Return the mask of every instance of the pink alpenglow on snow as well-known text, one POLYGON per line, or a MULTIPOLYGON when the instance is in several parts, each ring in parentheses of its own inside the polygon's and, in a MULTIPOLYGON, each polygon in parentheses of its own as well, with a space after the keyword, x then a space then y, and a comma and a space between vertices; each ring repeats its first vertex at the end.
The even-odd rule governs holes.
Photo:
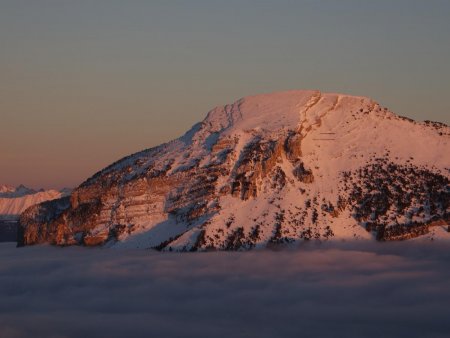
POLYGON ((431 121, 419 122, 396 115, 370 98, 300 90, 245 97, 232 104, 214 108, 203 120, 181 137, 165 144, 125 157, 97 173, 74 190, 70 197, 30 208, 21 216, 22 244, 51 243, 61 245, 104 245, 116 247, 153 248, 160 250, 240 250, 306 241, 365 240, 391 241, 416 238, 442 240, 450 240, 449 225, 450 129, 446 124, 431 121))
POLYGON ((47 201, 58 199, 71 193, 67 188, 61 191, 53 190, 42 190, 37 191, 21 185, 17 187, 13 187, 6 185, 0 185, 0 219, 15 220, 19 218, 20 214, 28 208, 34 205, 47 201))

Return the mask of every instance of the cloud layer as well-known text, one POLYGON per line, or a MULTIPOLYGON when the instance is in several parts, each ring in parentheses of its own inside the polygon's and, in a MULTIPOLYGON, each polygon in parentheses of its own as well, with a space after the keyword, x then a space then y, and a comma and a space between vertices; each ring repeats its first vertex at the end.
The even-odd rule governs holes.
POLYGON ((263 337, 445 337, 450 331, 450 288, 449 247, 409 243, 387 244, 370 244, 370 248, 359 246, 306 246, 293 250, 271 251, 191 253, 158 253, 150 251, 131 251, 103 249, 38 247, 15 248, 9 243, 0 245, 0 336, 5 338, 20 337, 263 337))

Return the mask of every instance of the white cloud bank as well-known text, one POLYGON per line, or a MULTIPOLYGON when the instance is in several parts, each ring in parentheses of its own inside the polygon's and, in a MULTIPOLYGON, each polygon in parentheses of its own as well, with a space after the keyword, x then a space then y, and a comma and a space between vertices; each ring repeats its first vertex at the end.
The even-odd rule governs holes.
POLYGON ((188 253, 158 253, 150 251, 131 251, 79 248, 29 247, 16 249, 12 244, 0 244, 0 338, 25 337, 247 337, 447 337, 450 330, 450 246, 426 245, 411 243, 368 244, 371 248, 334 246, 306 247, 297 250, 275 251, 188 253))

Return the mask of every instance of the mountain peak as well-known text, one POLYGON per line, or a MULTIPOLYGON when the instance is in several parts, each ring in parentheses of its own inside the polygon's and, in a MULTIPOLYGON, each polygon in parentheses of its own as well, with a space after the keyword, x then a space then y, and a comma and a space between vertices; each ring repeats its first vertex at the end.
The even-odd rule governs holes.
POLYGON ((323 93, 317 90, 292 90, 244 97, 238 100, 234 104, 217 107, 210 112, 204 121, 206 123, 217 126, 232 126, 245 130, 249 130, 256 128, 261 130, 274 131, 286 128, 294 129, 309 119, 310 123, 320 118, 321 114, 332 111, 341 112, 356 112, 369 107, 373 107, 377 105, 374 101, 368 98, 334 93, 323 93))
POLYGON ((0 197, 7 198, 14 198, 36 193, 36 191, 27 187, 22 184, 18 185, 20 186, 14 187, 6 185, 1 185, 0 188, 0 197))
POLYGON ((396 115, 369 98, 313 91, 289 91, 245 97, 231 104, 214 108, 205 118, 179 139, 123 158, 93 176, 72 192, 70 201, 60 200, 31 208, 22 215, 21 221, 24 231, 23 244, 44 243, 96 245, 101 244, 130 247, 155 248, 162 250, 242 249, 308 240, 368 240, 373 239, 386 240, 405 239, 421 236, 428 238, 450 238, 443 226, 449 221, 449 191, 450 161, 448 155, 450 128, 442 124, 420 123, 396 115))
POLYGON ((3 193, 12 192, 16 189, 12 186, 6 185, 0 185, 0 194, 3 193))
POLYGON ((0 219, 11 219, 13 220, 18 219, 20 214, 28 208, 34 205, 50 200, 56 199, 66 195, 67 192, 63 193, 53 190, 47 190, 41 189, 37 191, 33 189, 29 188, 22 184, 17 187, 13 187, 5 185, 0 185, 0 219))

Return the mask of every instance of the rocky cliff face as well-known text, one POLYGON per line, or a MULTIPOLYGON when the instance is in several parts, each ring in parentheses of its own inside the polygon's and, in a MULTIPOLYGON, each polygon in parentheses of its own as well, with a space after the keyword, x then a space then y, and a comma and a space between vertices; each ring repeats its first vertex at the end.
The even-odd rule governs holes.
POLYGON ((128 156, 99 172, 75 189, 69 199, 45 203, 28 209, 21 217, 22 244, 50 243, 60 245, 100 245, 151 248, 166 250, 243 249, 304 240, 361 239, 395 240, 433 234, 440 238, 450 237, 446 230, 449 220, 450 185, 449 126, 428 121, 421 123, 397 116, 370 99, 315 91, 291 91, 244 98, 230 105, 213 109, 206 118, 177 140, 128 156))

